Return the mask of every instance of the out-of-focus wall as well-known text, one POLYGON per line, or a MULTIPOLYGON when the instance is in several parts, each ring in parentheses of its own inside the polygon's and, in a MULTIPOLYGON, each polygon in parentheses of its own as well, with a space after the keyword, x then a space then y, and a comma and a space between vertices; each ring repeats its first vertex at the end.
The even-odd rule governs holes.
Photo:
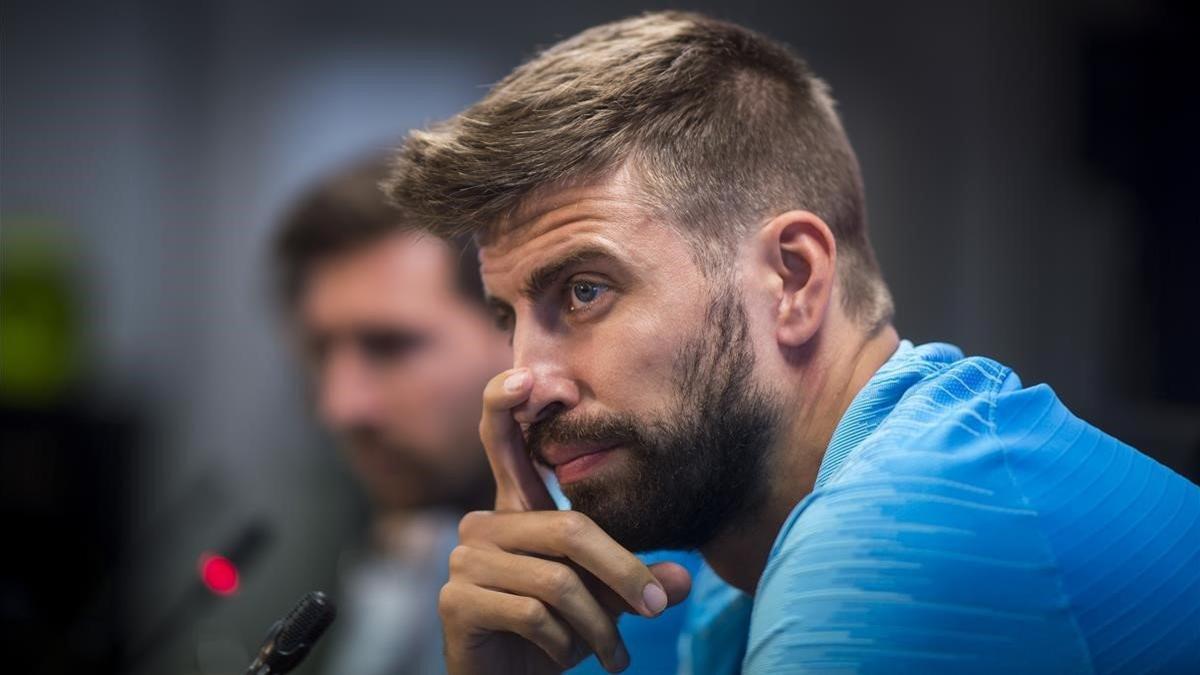
MULTIPOLYGON (((148 429, 127 484, 129 545, 119 601, 135 642, 148 635, 192 580, 199 551, 225 545, 245 522, 262 520, 273 534, 267 553, 248 573, 240 593, 189 614, 140 665, 140 672, 185 673, 216 671, 254 647, 268 623, 308 588, 329 583, 339 550, 354 536, 358 510, 353 485, 304 413, 302 383, 287 360, 265 291, 264 242, 279 211, 305 184, 337 165, 463 107, 536 48, 593 24, 660 4, 616 1, 584 7, 552 2, 390 3, 316 0, 307 2, 4 3, 0 71, 0 214, 58 221, 78 245, 91 359, 90 395, 134 408, 148 429)), ((684 3, 749 25, 791 43, 831 83, 865 170, 874 241, 896 299, 901 334, 916 341, 944 340, 1012 364, 1028 383, 1049 381, 1075 411, 1195 477, 1200 423, 1196 401, 1163 401, 1142 371, 1154 362, 1143 303, 1142 211, 1134 191, 1089 158, 1090 74, 1095 37, 1155 29, 1166 10, 1127 3, 958 2, 882 3, 843 0, 800 3, 684 3)), ((1156 104, 1170 110, 1175 91, 1163 91, 1156 104)))

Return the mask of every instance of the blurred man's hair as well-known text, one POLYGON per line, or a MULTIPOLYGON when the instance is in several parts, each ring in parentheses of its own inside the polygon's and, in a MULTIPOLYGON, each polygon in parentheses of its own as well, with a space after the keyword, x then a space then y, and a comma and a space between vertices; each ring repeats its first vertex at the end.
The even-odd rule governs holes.
MULTIPOLYGON (((388 201, 380 186, 389 171, 386 157, 380 156, 353 165, 325 179, 303 194, 284 215, 274 236, 272 252, 277 295, 287 309, 293 309, 315 267, 337 257, 369 247, 397 233, 422 232, 428 229, 413 225, 413 221, 388 201)), ((483 297, 476 250, 469 236, 460 236, 449 241, 449 255, 454 255, 455 283, 464 296, 482 303, 483 297)))
POLYGON ((787 47, 740 26, 687 12, 653 13, 592 28, 554 46, 519 67, 470 108, 430 130, 413 132, 397 157, 387 189, 394 202, 428 228, 446 237, 470 231, 484 241, 516 225, 515 213, 540 191, 602 180, 623 168, 629 168, 654 215, 675 226, 691 241, 706 274, 729 269, 730 248, 765 219, 794 208, 812 211, 828 223, 838 241, 838 277, 847 313, 872 331, 891 320, 892 302, 868 240, 861 171, 825 85, 787 47))

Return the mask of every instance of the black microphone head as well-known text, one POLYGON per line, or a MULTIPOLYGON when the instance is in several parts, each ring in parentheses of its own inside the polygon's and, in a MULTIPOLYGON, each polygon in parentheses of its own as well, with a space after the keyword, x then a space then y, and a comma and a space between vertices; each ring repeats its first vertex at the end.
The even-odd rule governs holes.
POLYGON ((336 618, 336 606, 323 592, 314 591, 308 593, 287 615, 272 628, 250 672, 275 675, 290 672, 307 656, 312 647, 336 618))
POLYGON ((312 591, 307 594, 291 611, 285 618, 276 642, 277 650, 281 652, 290 652, 305 644, 312 645, 320 638, 336 617, 336 609, 331 600, 321 591, 312 591))

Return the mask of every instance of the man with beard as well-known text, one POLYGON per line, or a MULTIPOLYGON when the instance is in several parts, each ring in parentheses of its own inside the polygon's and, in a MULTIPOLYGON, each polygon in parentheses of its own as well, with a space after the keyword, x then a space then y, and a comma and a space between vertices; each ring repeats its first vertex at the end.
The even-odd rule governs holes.
MULTIPOLYGON (((346 568, 339 600, 341 611, 327 673, 366 675, 445 672, 437 613, 437 592, 448 577, 447 558, 457 539, 456 526, 463 513, 491 502, 493 485, 479 437, 480 390, 493 374, 512 366, 507 334, 498 330, 483 300, 475 251, 469 240, 446 243, 409 225, 400 212, 388 205, 378 186, 387 173, 381 157, 342 170, 309 191, 287 213, 273 243, 281 297, 311 376, 320 421, 337 435, 349 465, 368 495, 373 510, 366 554, 346 568)), ((679 618, 655 624, 631 617, 631 626, 652 653, 647 668, 673 668, 679 618)), ((600 671, 594 661, 581 666, 580 672, 600 671)), ((669 556, 689 564, 686 556, 669 556)))
POLYGON ((642 565, 633 552, 665 546, 697 547, 707 560, 692 591, 703 590, 681 644, 692 670, 991 671, 1086 672, 1122 670, 1180 671, 1200 668, 1200 556, 1200 490, 1161 465, 1072 416, 1046 385, 1025 388, 1011 369, 946 345, 902 342, 891 324, 892 303, 867 237, 863 191, 857 163, 824 84, 787 48, 738 26, 690 14, 661 12, 593 28, 550 48, 514 71, 479 102, 440 126, 413 133, 399 155, 388 189, 397 203, 440 234, 474 233, 489 301, 511 334, 515 366, 487 384, 480 430, 498 486, 494 510, 466 515, 440 602, 451 672, 553 672, 593 652, 613 672, 632 660, 613 621, 622 611, 653 617, 688 594, 691 578, 676 565, 642 565), (576 511, 555 512, 537 469, 553 471, 576 511), (714 592, 713 571, 738 592, 714 592))

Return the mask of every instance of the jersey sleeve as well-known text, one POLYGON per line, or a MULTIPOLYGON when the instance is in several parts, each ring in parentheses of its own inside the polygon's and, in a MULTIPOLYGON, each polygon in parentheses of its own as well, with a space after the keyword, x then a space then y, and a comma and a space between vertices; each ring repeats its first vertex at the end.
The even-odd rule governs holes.
MULTIPOLYGON (((1041 530, 1036 509, 1026 502, 1010 477, 1000 438, 992 432, 995 397, 980 397, 918 434, 902 433, 890 448, 887 436, 857 455, 836 482, 814 492, 797 509, 781 533, 757 592, 744 672, 922 672, 1090 672, 1088 650, 1075 622, 1053 552, 1041 530)), ((997 393, 1014 389, 1006 381, 997 393)))
POLYGON ((996 407, 996 430, 1006 450, 1009 469, 1024 498, 1036 508, 1055 563, 1062 571, 1062 585, 1097 673, 1200 672, 1200 489, 1167 467, 1072 415, 1047 385, 1001 394, 996 407))

